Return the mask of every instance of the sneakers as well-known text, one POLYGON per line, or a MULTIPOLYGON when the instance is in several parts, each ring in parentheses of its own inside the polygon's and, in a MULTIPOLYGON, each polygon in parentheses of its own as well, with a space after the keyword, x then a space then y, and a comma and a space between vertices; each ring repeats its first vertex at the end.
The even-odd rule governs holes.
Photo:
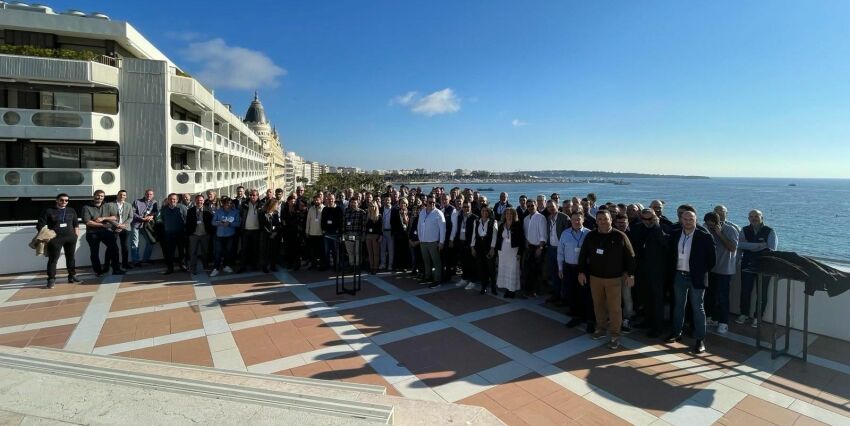
POLYGON ((666 343, 670 343, 681 342, 682 338, 682 334, 681 333, 679 334, 673 334, 667 337, 665 340, 666 343))
POLYGON ((233 269, 228 266, 226 266, 223 268, 223 272, 228 273, 233 273, 233 269))
POLYGON ((68 283, 81 283, 82 281, 75 276, 68 276, 68 283))
POLYGON ((753 328, 757 328, 758 326, 759 320, 755 318, 752 321, 751 327, 753 328))
POLYGON ((458 287, 463 287, 467 285, 468 283, 468 282, 462 279, 455 284, 457 288, 458 287))
POLYGON ((472 290, 476 288, 476 287, 475 283, 471 282, 469 282, 464 289, 467 290, 472 290))
POLYGON ((47 289, 51 289, 55 287, 55 279, 48 279, 47 282, 46 287, 47 289))
POLYGON ((632 329, 629 319, 624 319, 622 324, 621 327, 621 332, 625 334, 631 333, 632 329))
POLYGON ((614 350, 619 349, 620 346, 618 338, 612 338, 609 342, 607 346, 609 349, 614 350))
POLYGON ((728 331, 728 324, 722 323, 720 323, 718 324, 717 333, 722 334, 726 334, 728 331))
POLYGON ((432 289, 439 288, 441 285, 441 283, 437 281, 435 281, 429 285, 428 288, 432 289))
POLYGON ((605 330, 595 330, 591 337, 594 340, 599 340, 606 337, 606 335, 607 335, 605 330))
POLYGON ((719 322, 714 320, 710 317, 709 316, 706 320, 706 325, 709 326, 714 327, 718 326, 719 322))
POLYGON ((697 339, 694 346, 693 351, 694 354, 701 354, 705 352, 706 350, 703 340, 699 339, 697 339))
POLYGON ((735 321, 738 324, 745 324, 749 318, 748 316, 744 315, 739 315, 735 321))
POLYGON ((220 274, 218 269, 214 269, 210 272, 209 276, 212 277, 214 277, 220 274))

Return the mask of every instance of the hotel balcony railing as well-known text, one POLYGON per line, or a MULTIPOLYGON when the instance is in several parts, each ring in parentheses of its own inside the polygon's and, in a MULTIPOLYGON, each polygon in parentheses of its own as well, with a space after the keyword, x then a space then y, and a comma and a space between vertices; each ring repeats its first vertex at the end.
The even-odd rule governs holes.
POLYGON ((232 185, 245 184, 250 181, 261 179, 265 176, 264 170, 217 170, 170 170, 170 191, 181 193, 198 193, 210 188, 232 185))
POLYGON ((65 82, 82 83, 101 86, 119 87, 119 63, 117 59, 105 57, 90 61, 16 55, 0 54, 0 78, 24 81, 65 82))
POLYGON ((108 194, 115 194, 120 188, 120 172, 116 169, 78 169, 56 168, 0 168, 0 176, 4 177, 0 185, 0 198, 11 197, 51 198, 64 191, 73 197, 82 197, 89 198, 95 189, 102 189, 108 194))
POLYGON ((106 141, 120 142, 119 115, 88 112, 44 110, 19 109, 0 108, 0 138, 39 139, 57 140, 106 141))
POLYGON ((255 161, 263 162, 264 158, 261 154, 221 135, 201 125, 191 121, 185 121, 170 119, 170 135, 172 144, 196 147, 206 149, 255 161))

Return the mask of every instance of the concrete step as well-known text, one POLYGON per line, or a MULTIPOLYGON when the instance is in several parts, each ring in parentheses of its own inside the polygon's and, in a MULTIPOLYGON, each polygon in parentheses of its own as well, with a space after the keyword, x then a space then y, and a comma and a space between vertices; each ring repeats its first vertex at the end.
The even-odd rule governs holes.
POLYGON ((23 416, 47 419, 57 422, 113 424, 178 424, 197 422, 220 424, 243 423, 272 423, 305 425, 370 424, 376 423, 422 425, 442 424, 493 425, 504 424, 484 408, 442 402, 424 401, 387 395, 384 387, 325 380, 306 379, 232 371, 111 356, 95 355, 41 348, 16 348, 0 346, 0 410, 23 416))

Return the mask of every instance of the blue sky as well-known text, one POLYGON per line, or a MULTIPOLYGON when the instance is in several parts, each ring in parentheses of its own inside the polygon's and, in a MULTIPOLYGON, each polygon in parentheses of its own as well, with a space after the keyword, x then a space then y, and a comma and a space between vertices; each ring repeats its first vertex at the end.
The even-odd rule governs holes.
POLYGON ((694 174, 717 176, 850 177, 850 7, 848 1, 715 1, 698 3, 675 1, 543 1, 422 1, 139 2, 55 1, 48 4, 58 10, 70 8, 105 12, 116 20, 127 20, 185 70, 206 80, 218 97, 243 114, 256 87, 272 121, 282 134, 285 147, 313 161, 370 168, 486 169, 490 170, 571 169, 694 174))

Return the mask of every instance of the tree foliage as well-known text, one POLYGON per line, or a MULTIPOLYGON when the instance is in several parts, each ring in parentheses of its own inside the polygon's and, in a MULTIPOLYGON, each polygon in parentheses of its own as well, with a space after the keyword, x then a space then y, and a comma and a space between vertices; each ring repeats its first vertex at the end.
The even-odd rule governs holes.
POLYGON ((77 60, 92 61, 103 55, 90 51, 80 51, 68 49, 57 49, 43 48, 27 45, 0 45, 0 54, 7 54, 25 56, 41 57, 67 59, 77 60))
POLYGON ((340 192, 349 187, 357 190, 364 189, 368 191, 377 191, 382 190, 386 182, 383 175, 375 174, 334 173, 325 173, 320 175, 315 184, 308 188, 311 192, 321 190, 336 193, 340 192))

